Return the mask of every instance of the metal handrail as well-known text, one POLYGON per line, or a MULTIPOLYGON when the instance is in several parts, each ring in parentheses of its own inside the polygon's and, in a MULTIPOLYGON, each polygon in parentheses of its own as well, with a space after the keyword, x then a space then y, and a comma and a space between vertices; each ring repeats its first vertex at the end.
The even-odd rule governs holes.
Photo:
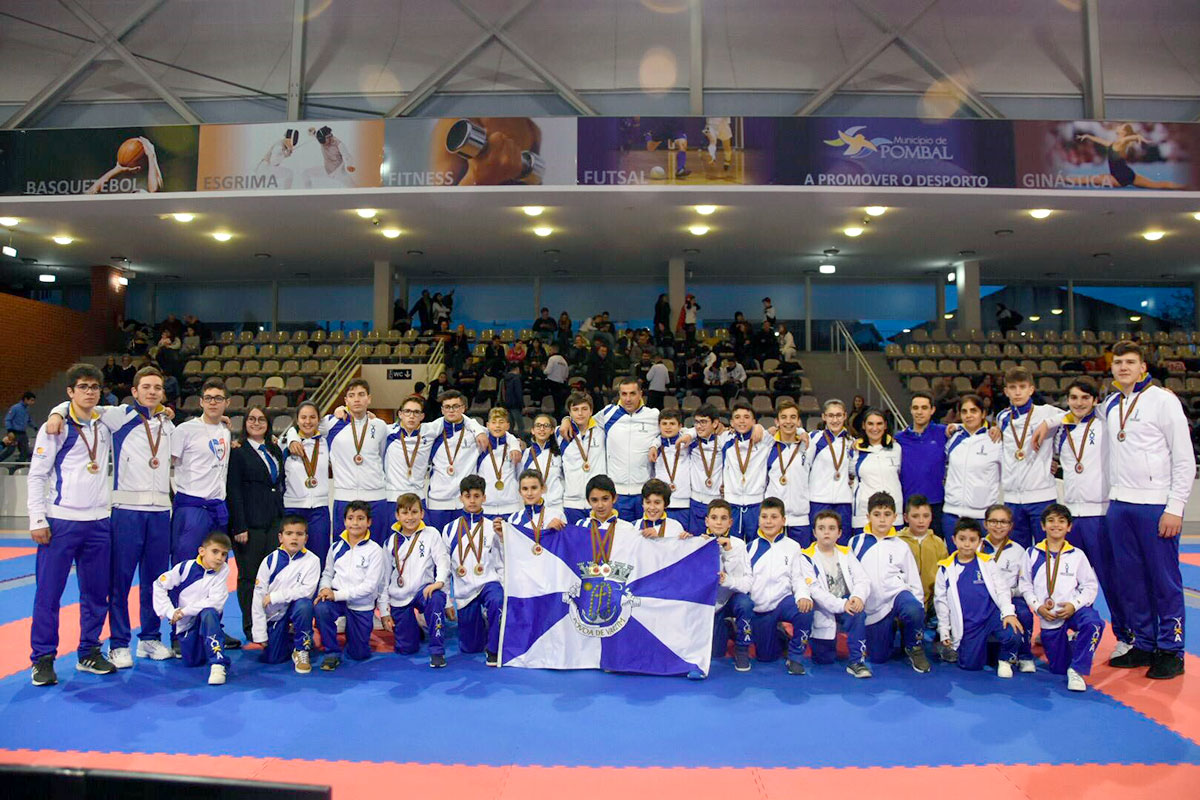
POLYGON ((426 375, 426 380, 431 384, 445 369, 445 342, 439 338, 430 352, 426 364, 427 368, 426 375))
POLYGON ((846 357, 846 369, 849 370, 852 356, 854 360, 856 386, 861 385, 862 375, 866 377, 867 404, 872 406, 872 391, 878 394, 880 402, 893 415, 896 429, 907 428, 907 420, 878 377, 855 342, 848 328, 840 321, 834 321, 832 325, 832 349, 835 354, 844 349, 846 357))
POLYGON ((364 340, 359 339, 353 341, 350 345, 350 349, 340 358, 335 367, 325 378, 313 394, 312 400, 317 406, 321 413, 327 413, 333 409, 332 404, 340 395, 346 386, 358 371, 362 361, 361 345, 364 340))

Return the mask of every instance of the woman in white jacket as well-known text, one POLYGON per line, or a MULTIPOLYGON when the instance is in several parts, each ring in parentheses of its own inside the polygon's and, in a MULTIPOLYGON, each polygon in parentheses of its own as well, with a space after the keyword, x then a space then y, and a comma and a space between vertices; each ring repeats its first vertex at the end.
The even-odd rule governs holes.
POLYGON ((1001 482, 1002 443, 992 441, 987 428, 982 400, 977 395, 967 394, 960 398, 958 405, 960 424, 949 437, 946 444, 945 500, 943 510, 943 534, 950 552, 954 550, 953 534, 958 518, 965 517, 981 523, 987 508, 998 501, 1001 482))
POLYGON ((851 474, 854 485, 852 527, 852 534, 860 534, 868 519, 867 500, 877 492, 885 492, 892 497, 898 509, 903 507, 903 496, 900 479, 901 447, 895 442, 885 415, 877 409, 869 409, 862 418, 863 435, 855 442, 851 458, 851 474))

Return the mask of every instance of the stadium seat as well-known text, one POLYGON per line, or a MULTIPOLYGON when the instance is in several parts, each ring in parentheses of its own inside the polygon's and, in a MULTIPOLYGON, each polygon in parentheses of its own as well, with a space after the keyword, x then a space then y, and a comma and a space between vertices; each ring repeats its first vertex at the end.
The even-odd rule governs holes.
POLYGON ((997 375, 1002 371, 995 360, 986 359, 979 362, 980 373, 987 374, 997 375))
POLYGON ((258 373, 265 375, 273 375, 279 373, 281 370, 280 361, 273 359, 263 362, 258 373))
POLYGON ((186 362, 182 373, 184 377, 191 376, 197 376, 202 374, 202 362, 198 360, 191 360, 186 362))
POLYGON ((352 347, 352 345, 344 342, 340 344, 337 344, 334 350, 334 356, 339 359, 344 357, 349 354, 352 347))
POLYGON ((256 375, 246 378, 239 390, 240 394, 251 395, 261 393, 263 389, 263 377, 256 375))
POLYGON ((234 360, 228 360, 221 366, 220 374, 225 375, 238 375, 241 371, 241 362, 234 360))
POLYGON ((293 332, 291 341, 298 345, 307 343, 310 337, 308 332, 303 330, 298 330, 293 332))
POLYGON ((917 328, 912 331, 911 337, 913 342, 920 343, 927 343, 930 339, 927 329, 921 328, 917 328))
POLYGON ((227 414, 230 412, 241 411, 245 410, 245 398, 241 395, 237 395, 235 394, 229 398, 226 410, 227 414))
POLYGON ((1060 335, 1060 340, 1065 343, 1078 343, 1078 335, 1073 331, 1063 331, 1060 335))
POLYGON ((284 386, 284 380, 282 376, 276 375, 272 375, 263 382, 263 388, 268 389, 283 390, 284 386))
POLYGON ((219 374, 221 370, 221 362, 215 360, 209 360, 203 363, 202 374, 210 376, 219 374))
POLYGON ((220 356, 221 348, 216 345, 211 344, 204 347, 201 353, 201 358, 206 359, 219 358, 220 356))
POLYGON ((821 406, 817 397, 813 395, 804 395, 799 398, 797 402, 799 409, 802 414, 817 413, 821 413, 821 406))
POLYGON ((889 343, 885 348, 885 355, 890 358, 897 358, 903 355, 903 349, 900 345, 893 343, 889 343))
POLYGON ((317 346, 314 352, 314 356, 319 359, 324 359, 332 357, 334 352, 332 345, 325 343, 317 346))
POLYGON ((760 376, 753 376, 748 379, 745 390, 753 395, 764 394, 768 391, 768 387, 764 378, 760 376))
POLYGON ((943 345, 943 352, 945 356, 953 358, 961 358, 964 354, 963 346, 955 343, 951 343, 943 345))
POLYGON ((979 375, 981 372, 980 368, 976 361, 968 359, 958 361, 958 371, 965 375, 972 376, 979 375))
POLYGON ((320 369, 320 365, 318 361, 313 359, 308 359, 303 362, 300 367, 299 372, 302 375, 314 375, 318 373, 320 369))
POLYGON ((692 414, 702 405, 701 398, 694 394, 688 394, 682 399, 681 408, 685 413, 692 414))
POLYGON ((820 416, 809 416, 805 418, 805 427, 807 431, 814 432, 820 430, 823 421, 820 416))
POLYGON ((1173 392, 1180 394, 1184 393, 1185 389, 1185 384, 1179 377, 1167 377, 1164 383, 1164 387, 1173 392))
POLYGON ((344 342, 346 339, 345 332, 341 330, 336 330, 328 333, 325 339, 328 342, 336 344, 344 342))
POLYGON ((715 395, 710 395, 705 399, 706 404, 711 405, 719 411, 723 412, 728 411, 728 406, 723 395, 713 394, 715 395))
POLYGON ((241 373, 247 375, 260 374, 262 371, 260 362, 255 359, 251 359, 241 362, 241 373))
POLYGON ((953 374, 958 371, 958 367, 955 361, 950 359, 941 359, 937 365, 937 372, 945 374, 953 374))
POLYGON ((924 391, 929 393, 930 389, 929 381, 926 377, 919 375, 914 375, 909 378, 908 384, 908 388, 910 392, 924 391))
POLYGON ((1053 376, 1061 375, 1061 371, 1056 361, 1044 359, 1039 363, 1039 372, 1044 375, 1053 376))
POLYGON ((255 335, 255 331, 244 330, 238 334, 236 340, 238 344, 246 344, 253 343, 255 335))
POLYGON ((960 375, 953 378, 952 384, 956 391, 960 393, 970 393, 974 391, 974 388, 969 378, 960 375))
POLYGON ((221 332, 217 341, 222 345, 229 344, 234 342, 234 335, 233 331, 227 330, 221 332))
POLYGON ((336 359, 326 359, 321 362, 320 371, 327 374, 334 372, 337 368, 338 362, 336 359))
POLYGON ((201 402, 199 394, 194 394, 189 396, 183 401, 182 411, 190 413, 199 413, 201 409, 201 402))
POLYGON ((235 358, 239 356, 239 347, 234 344, 227 344, 221 347, 220 358, 225 359, 235 358))
MULTIPOLYGON (((410 358, 412 355, 412 345, 405 343, 396 344, 393 350, 393 355, 402 358, 410 358)), ((486 349, 486 345, 480 345, 477 347, 482 349, 478 354, 481 358, 483 356, 486 349)))
POLYGON ((930 359, 922 359, 918 361, 917 367, 917 371, 928 376, 936 373, 937 371, 936 363, 930 359))
POLYGON ((286 331, 279 330, 274 332, 271 337, 271 341, 275 342, 276 344, 280 344, 288 342, 290 338, 290 334, 286 331))
POLYGON ((272 423, 272 432, 277 436, 282 436, 294 423, 293 417, 287 413, 276 416, 272 423))
POLYGON ((754 396, 751 404, 753 409, 757 415, 771 415, 774 411, 770 398, 764 394, 754 396))
POLYGON ((916 364, 910 359, 905 358, 898 361, 896 369, 899 374, 904 375, 916 374, 918 371, 916 364))

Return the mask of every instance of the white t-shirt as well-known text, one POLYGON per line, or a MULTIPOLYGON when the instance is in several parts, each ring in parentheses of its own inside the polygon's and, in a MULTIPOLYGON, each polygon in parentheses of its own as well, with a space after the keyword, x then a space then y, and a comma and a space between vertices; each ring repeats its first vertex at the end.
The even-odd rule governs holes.
POLYGON ((665 392, 667 388, 669 377, 668 371, 664 364, 660 363, 656 363, 647 371, 647 377, 648 391, 657 392, 665 392))
POLYGON ((177 427, 171 438, 171 455, 176 464, 174 480, 176 491, 202 499, 225 499, 230 449, 230 432, 223 424, 209 424, 199 417, 187 421, 177 427))

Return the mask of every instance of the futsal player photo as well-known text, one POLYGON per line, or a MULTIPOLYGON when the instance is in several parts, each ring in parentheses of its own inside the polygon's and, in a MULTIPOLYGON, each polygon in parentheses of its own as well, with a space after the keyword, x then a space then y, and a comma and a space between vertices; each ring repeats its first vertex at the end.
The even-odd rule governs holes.
POLYGON ((580 184, 758 184, 770 182, 764 145, 774 137, 770 120, 736 117, 634 117, 580 119, 580 156, 578 160, 578 179, 580 184))

